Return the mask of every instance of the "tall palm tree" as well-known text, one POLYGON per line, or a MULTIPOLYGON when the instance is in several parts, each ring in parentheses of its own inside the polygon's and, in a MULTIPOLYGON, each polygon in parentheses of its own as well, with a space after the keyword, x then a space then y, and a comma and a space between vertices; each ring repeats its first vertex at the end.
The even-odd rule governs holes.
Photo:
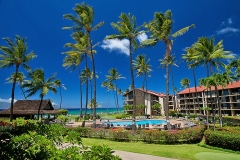
POLYGON ((229 63, 226 67, 226 71, 228 72, 232 70, 234 71, 230 73, 233 73, 232 78, 237 81, 240 79, 240 58, 237 59, 235 59, 229 62, 229 63))
POLYGON ((136 20, 135 16, 131 16, 129 12, 129 14, 121 13, 119 17, 120 19, 121 20, 116 23, 112 22, 111 25, 114 29, 116 29, 119 34, 115 34, 107 36, 105 39, 105 40, 112 39, 120 39, 118 40, 127 39, 129 42, 129 49, 130 67, 131 82, 133 93, 133 113, 132 117, 133 129, 134 131, 136 128, 136 106, 135 87, 134 76, 133 72, 132 61, 132 56, 133 52, 135 52, 138 46, 137 41, 137 37, 143 33, 139 31, 141 27, 137 27, 136 20))
POLYGON ((64 84, 62 84, 60 80, 56 80, 56 86, 59 87, 60 93, 60 108, 61 110, 62 98, 62 87, 65 91, 66 89, 66 88, 64 84))
POLYGON ((195 94, 196 99, 197 97, 197 102, 199 111, 199 115, 201 113, 200 104, 197 91, 196 76, 194 68, 197 67, 198 63, 198 60, 195 58, 194 51, 193 47, 190 47, 186 49, 187 54, 186 52, 186 54, 182 54, 182 57, 185 61, 186 62, 188 63, 188 68, 192 70, 194 80, 195 94))
POLYGON ((189 113, 190 115, 190 87, 189 89, 190 84, 190 80, 187 78, 183 78, 180 82, 181 86, 185 88, 185 89, 188 88, 189 92, 188 101, 189 107, 188 105, 189 113))
MULTIPOLYGON (((223 60, 235 58, 235 57, 232 53, 232 52, 224 50, 223 40, 220 40, 216 45, 215 42, 213 35, 211 38, 203 37, 198 38, 198 41, 192 45, 190 49, 188 51, 193 53, 191 53, 193 57, 191 57, 192 61, 196 61, 193 63, 195 66, 204 65, 206 66, 207 76, 208 77, 213 74, 213 67, 214 67, 218 70, 219 70, 219 66, 221 67, 225 67, 226 65, 220 60, 223 60)), ((210 97, 211 101, 210 100, 212 110, 213 108, 212 95, 212 91, 208 92, 208 88, 207 87, 207 92, 210 93, 210 97)), ((207 99, 207 105, 208 103, 208 97, 207 99)))
POLYGON ((117 92, 120 96, 121 94, 122 100, 122 105, 123 103, 123 93, 122 89, 118 88, 117 92))
MULTIPOLYGON (((139 76, 143 76, 143 90, 145 90, 147 91, 147 75, 148 77, 152 76, 150 74, 151 70, 152 72, 151 65, 149 65, 150 60, 149 58, 146 62, 146 55, 138 55, 136 58, 136 60, 133 60, 133 69, 137 71, 137 77, 139 76)), ((144 91, 143 98, 144 102, 144 106, 146 105, 145 102, 145 91, 144 91)), ((146 108, 146 115, 147 113, 147 106, 146 108)))
POLYGON ((30 72, 28 76, 29 76, 30 79, 29 82, 24 84, 23 87, 27 89, 26 90, 25 92, 28 93, 27 97, 33 96, 34 95, 39 92, 40 94, 40 102, 38 110, 38 120, 40 117, 40 111, 43 99, 45 95, 47 95, 48 92, 51 91, 54 93, 57 93, 57 82, 60 80, 56 79, 56 74, 53 75, 49 78, 45 79, 44 69, 35 69, 34 71, 30 72))
POLYGON ((169 72, 171 76, 172 80, 172 88, 174 97, 173 100, 174 105, 174 109, 176 109, 176 100, 175 102, 176 93, 174 89, 175 88, 174 83, 174 78, 172 70, 172 66, 178 67, 177 63, 176 62, 175 57, 174 55, 170 55, 168 59, 168 61, 167 61, 164 59, 159 59, 160 63, 160 67, 159 65, 160 68, 165 68, 167 65, 167 63, 169 67, 170 65, 169 70, 169 72))
POLYGON ((80 52, 77 50, 72 50, 72 52, 71 50, 69 54, 69 52, 65 52, 66 54, 66 55, 63 61, 63 65, 62 66, 67 68, 65 69, 71 68, 70 73, 77 68, 78 68, 78 73, 80 88, 80 118, 82 115, 82 86, 81 73, 80 65, 83 60, 84 57, 81 51, 80 52), (73 54, 74 53, 76 54, 73 54))
MULTIPOLYGON (((15 66, 15 75, 17 75, 19 71, 19 67, 22 66, 24 69, 29 71, 31 69, 29 65, 28 67, 28 62, 34 58, 36 58, 36 56, 33 51, 27 54, 27 44, 24 39, 17 35, 15 37, 15 42, 9 38, 3 38, 8 44, 8 46, 0 46, 0 51, 4 54, 0 54, 0 68, 9 68, 13 66, 15 66)), ((13 114, 13 108, 14 98, 14 94, 17 78, 17 76, 16 76, 13 81, 11 97, 10 117, 10 121, 12 124, 13 114)))
POLYGON ((82 83, 85 83, 86 85, 86 101, 84 113, 84 118, 82 123, 82 127, 85 127, 86 116, 88 104, 88 82, 90 74, 91 73, 89 68, 85 68, 81 73, 80 78, 81 76, 82 83))
POLYGON ((18 72, 17 75, 14 73, 8 78, 5 80, 9 81, 6 83, 13 83, 16 76, 16 84, 17 82, 20 86, 23 96, 24 94, 25 101, 26 99, 26 98, 22 85, 28 81, 24 80, 26 78, 22 72, 18 72))
POLYGON ((200 37, 197 42, 193 44, 193 48, 192 48, 194 56, 195 56, 194 60, 198 60, 198 65, 205 65, 207 70, 207 77, 212 74, 213 74, 213 66, 217 68, 215 69, 219 69, 219 66, 225 67, 225 64, 221 61, 219 60, 230 59, 235 58, 231 51, 228 51, 224 50, 223 41, 224 40, 220 40, 215 46, 215 43, 213 35, 211 38, 204 37, 200 37))
MULTIPOLYGON (((147 24, 145 22, 145 26, 151 34, 150 38, 142 42, 141 41, 141 46, 155 46, 159 41, 163 41, 165 45, 165 56, 164 58, 167 62, 172 52, 172 47, 173 41, 176 37, 180 36, 187 32, 189 29, 194 27, 194 25, 193 24, 184 28, 181 29, 174 33, 172 33, 173 23, 172 14, 170 10, 168 10, 164 13, 159 12, 155 12, 154 17, 154 19, 147 24)), ((166 99, 165 112, 168 129, 170 129, 169 114, 168 116, 169 108, 169 70, 168 63, 166 63, 166 99)))
POLYGON ((108 113, 109 99, 108 91, 110 90, 109 86, 110 88, 110 82, 105 81, 101 83, 103 84, 101 86, 106 88, 107 96, 108 100, 107 105, 107 115, 108 113))
POLYGON ((70 27, 65 27, 62 29, 78 30, 78 31, 83 29, 87 33, 89 41, 90 53, 91 53, 92 65, 94 81, 94 103, 95 101, 94 114, 93 118, 94 128, 96 125, 96 103, 97 99, 96 92, 96 79, 95 64, 94 59, 92 42, 91 37, 91 31, 97 30, 100 27, 105 23, 103 21, 94 26, 93 27, 94 19, 94 9, 90 6, 84 3, 84 2, 80 4, 76 4, 74 10, 77 14, 77 16, 75 16, 71 14, 65 14, 64 17, 66 19, 73 21, 74 25, 70 27))
POLYGON ((114 82, 115 90, 116 99, 116 103, 117 107, 116 105, 117 109, 117 110, 119 114, 119 110, 118 97, 117 90, 118 92, 117 84, 117 80, 124 78, 126 77, 124 77, 120 74, 118 73, 117 69, 113 68, 112 68, 108 71, 109 75, 106 75, 107 81, 112 82, 114 82))

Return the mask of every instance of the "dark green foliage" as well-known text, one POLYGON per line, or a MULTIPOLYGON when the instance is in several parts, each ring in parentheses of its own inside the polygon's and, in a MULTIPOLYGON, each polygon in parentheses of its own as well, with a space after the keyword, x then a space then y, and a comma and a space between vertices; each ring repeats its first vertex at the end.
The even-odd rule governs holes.
POLYGON ((205 140, 207 145, 224 148, 225 149, 230 149, 236 151, 240 151, 240 127, 224 127, 219 129, 215 131, 214 131, 210 129, 206 130, 204 134, 205 136, 205 140))
POLYGON ((60 111, 62 115, 67 115, 68 114, 68 110, 64 109, 63 109, 58 110, 60 111))
POLYGON ((101 145, 97 146, 92 146, 89 151, 89 149, 84 152, 83 153, 83 159, 86 160, 121 160, 121 158, 117 156, 115 156, 113 155, 114 151, 113 152, 111 148, 110 148, 105 145, 101 145))

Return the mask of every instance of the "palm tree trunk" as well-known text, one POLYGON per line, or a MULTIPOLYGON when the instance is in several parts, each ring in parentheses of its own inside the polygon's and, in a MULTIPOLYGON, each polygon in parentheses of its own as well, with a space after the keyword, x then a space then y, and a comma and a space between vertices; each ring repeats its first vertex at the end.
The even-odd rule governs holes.
MULTIPOLYGON (((146 107, 146 111, 145 115, 147 115, 147 107, 145 101, 145 97, 146 93, 145 95, 146 89, 146 87, 144 87, 144 94, 143 98, 144 104, 144 110, 146 107)), ((146 73, 144 73, 144 84, 146 84, 146 73)))
POLYGON ((91 98, 90 102, 91 114, 93 115, 94 110, 94 106, 93 105, 95 104, 92 104, 92 81, 90 77, 89 81, 90 79, 90 93, 91 91, 90 96, 90 100, 91 98))
POLYGON ((194 79, 195 95, 196 99, 197 97, 197 102, 199 111, 199 115, 201 113, 199 100, 198 98, 197 91, 196 85, 197 87, 196 82, 196 77, 195 72, 193 67, 192 70, 192 71, 194 79))
POLYGON ((20 86, 22 93, 24 96, 25 100, 27 100, 27 98, 25 94, 22 86, 21 87, 20 86))
POLYGON ((172 76, 171 75, 172 79, 172 88, 174 97, 173 100, 173 104, 174 102, 173 107, 174 105, 174 110, 176 110, 176 104, 175 97, 176 93, 175 95, 174 85, 174 81, 172 69, 172 66, 170 66, 170 73, 172 76))
POLYGON ((131 78, 131 82, 133 93, 133 108, 132 123, 133 127, 132 128, 135 132, 136 130, 136 103, 135 90, 134 77, 132 65, 132 39, 129 39, 130 45, 129 44, 130 57, 129 55, 130 59, 130 68, 131 78))
POLYGON ((38 121, 40 118, 40 111, 43 99, 43 96, 41 96, 40 104, 38 110, 38 121))
POLYGON ((60 82, 60 110, 61 108, 62 100, 62 96, 61 87, 62 87, 60 82))
POLYGON ((81 75, 80 70, 80 66, 78 66, 79 82, 80 82, 80 117, 82 117, 82 85, 81 78, 80 73, 81 75))
POLYGON ((86 32, 88 33, 89 39, 90 48, 91 52, 92 64, 93 73, 94 81, 94 104, 93 108, 94 106, 93 115, 93 125, 95 129, 96 126, 96 104, 97 100, 96 93, 96 78, 95 67, 94 56, 92 50, 92 44, 90 35, 90 31, 86 32))
MULTIPOLYGON (((16 77, 15 75, 14 80, 12 87, 11 100, 10 115, 10 123, 12 123, 13 117, 13 111, 14 97, 15 88, 16 84, 16 80, 17 76, 16 77)), ((17 64, 15 74, 16 76, 18 73, 19 66, 17 64)))
POLYGON ((188 104, 189 110, 189 115, 190 113, 190 89, 188 84, 189 95, 188 98, 188 103, 189 105, 188 104))
POLYGON ((119 106, 118 99, 117 88, 117 84, 115 79, 116 92, 116 98, 117 110, 118 115, 119 113, 119 106))
POLYGON ((168 130, 170 130, 171 129, 169 119, 169 112, 168 114, 169 110, 169 70, 168 63, 168 59, 171 53, 171 48, 170 43, 172 42, 168 40, 166 41, 165 42, 165 47, 166 51, 165 60, 167 61, 166 66, 166 97, 165 101, 166 99, 165 106, 165 113, 167 125, 168 130))
MULTIPOLYGON (((87 111, 88 99, 88 76, 87 74, 86 87, 86 101, 84 113, 84 118, 82 123, 82 127, 85 127, 86 115, 87 111)), ((85 52, 86 64, 86 68, 88 68, 87 58, 87 54, 85 52)))
POLYGON ((221 103, 219 95, 219 90, 218 92, 217 86, 215 86, 215 90, 217 94, 218 107, 218 111, 219 119, 220 127, 222 127, 222 118, 221 107, 221 103))

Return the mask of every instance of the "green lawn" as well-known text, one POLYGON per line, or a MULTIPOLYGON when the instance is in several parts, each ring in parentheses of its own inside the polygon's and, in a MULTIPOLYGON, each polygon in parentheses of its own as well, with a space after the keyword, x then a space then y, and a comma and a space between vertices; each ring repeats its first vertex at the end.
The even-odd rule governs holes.
POLYGON ((106 140, 101 139, 97 139, 83 138, 83 144, 86 145, 90 146, 95 145, 104 144, 108 146, 113 149, 138 153, 146 154, 164 157, 179 159, 186 160, 214 160, 212 159, 220 160, 219 157, 220 157, 225 160, 233 160, 240 159, 240 155, 231 153, 214 150, 201 147, 196 144, 192 144, 172 145, 166 145, 152 144, 148 144, 141 142, 117 142, 106 140))

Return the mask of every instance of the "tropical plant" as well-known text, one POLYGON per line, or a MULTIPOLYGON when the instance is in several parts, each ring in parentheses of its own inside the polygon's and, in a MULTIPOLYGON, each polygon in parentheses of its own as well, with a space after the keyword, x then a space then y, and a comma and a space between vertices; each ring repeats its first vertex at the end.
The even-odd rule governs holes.
POLYGON ((116 101, 116 105, 118 113, 119 113, 119 109, 118 98, 117 90, 118 92, 117 84, 117 80, 125 78, 126 77, 124 77, 120 74, 118 73, 117 69, 113 68, 112 68, 108 71, 109 75, 106 75, 106 78, 108 79, 105 79, 111 83, 112 82, 114 82, 115 89, 116 101))
MULTIPOLYGON (((146 40, 141 42, 141 46, 155 46, 159 41, 163 41, 165 45, 165 54, 164 59, 168 62, 170 56, 171 56, 173 41, 176 37, 180 36, 187 32, 189 29, 194 27, 195 25, 193 24, 184 28, 181 29, 174 33, 172 33, 173 23, 172 14, 170 10, 168 10, 164 13, 159 12, 155 12, 154 17, 154 19, 147 24, 146 22, 144 25, 148 30, 151 34, 149 39, 146 40)), ((168 63, 166 63, 166 101, 165 112, 168 129, 170 129, 169 117, 168 113, 169 109, 169 70, 168 63)))
MULTIPOLYGON (((89 68, 87 67, 86 68, 83 70, 82 71, 80 76, 83 84, 84 82, 86 85, 86 101, 84 113, 84 118, 82 123, 82 127, 85 127, 86 115, 87 111, 88 101, 87 102, 88 98, 88 81, 90 74, 91 73, 89 68)), ((87 66, 87 63, 86 65, 87 66)))
MULTIPOLYGON (((33 51, 27 54, 27 44, 24 39, 17 35, 15 37, 15 42, 9 38, 3 38, 8 44, 8 46, 0 46, 0 52, 1 50, 3 54, 0 54, 0 68, 9 68, 13 66, 15 66, 15 75, 17 75, 19 71, 19 67, 22 66, 25 70, 29 71, 31 69, 29 65, 28 67, 28 62, 34 58, 36 58, 36 56, 33 51)), ((13 81, 11 97, 10 117, 10 122, 12 122, 13 116, 13 109, 14 97, 14 93, 17 79, 17 76, 16 76, 13 81)))
POLYGON ((70 72, 71 72, 77 68, 78 68, 78 73, 80 88, 80 116, 82 116, 82 84, 81 75, 80 77, 81 72, 80 65, 83 60, 84 57, 81 49, 79 50, 76 49, 78 48, 72 47, 74 48, 70 51, 64 53, 67 54, 64 59, 63 62, 63 67, 66 67, 66 69, 70 68, 71 69, 70 72))
POLYGON ((240 79, 240 58, 236 59, 235 59, 229 62, 230 63, 226 66, 226 70, 229 71, 233 70, 232 74, 233 72, 233 74, 232 78, 237 81, 240 79))
POLYGON ((190 87, 189 89, 190 84, 190 80, 187 78, 183 78, 180 82, 181 86, 185 88, 186 90, 188 88, 189 93, 188 98, 188 103, 189 107, 188 105, 189 113, 190 115, 190 87))
POLYGON ((74 10, 77 14, 77 16, 75 16, 71 14, 65 14, 64 17, 66 19, 73 21, 74 25, 70 27, 64 27, 63 29, 77 30, 78 31, 84 29, 87 34, 89 42, 90 54, 92 60, 92 64, 94 83, 94 97, 95 105, 94 109, 93 118, 94 128, 96 125, 96 103, 97 99, 96 92, 96 79, 95 64, 93 52, 93 49, 91 37, 91 31, 97 30, 100 27, 105 23, 103 22, 101 22, 94 26, 93 27, 94 17, 94 9, 90 6, 86 4, 84 2, 81 4, 76 4, 74 10))
POLYGON ((10 77, 5 80, 9 81, 6 83, 13 83, 16 76, 16 82, 19 84, 22 91, 23 96, 24 94, 25 101, 26 99, 26 95, 25 97, 24 91, 22 85, 28 81, 24 80, 26 78, 22 72, 18 72, 17 74, 13 73, 10 77))
MULTIPOLYGON (((145 90, 147 91, 147 75, 148 77, 152 76, 150 74, 151 70, 152 72, 151 65, 149 65, 149 63, 150 59, 149 58, 146 62, 146 55, 138 55, 136 58, 136 60, 133 60, 133 69, 136 70, 137 74, 137 78, 139 76, 143 76, 143 90, 145 90)), ((143 97, 143 101, 145 98, 145 91, 144 92, 143 97)), ((146 114, 147 112, 147 107, 146 109, 146 114)))
POLYGON ((190 47, 186 49, 186 51, 187 53, 182 55, 182 57, 185 61, 186 62, 188 63, 187 67, 192 70, 194 80, 195 94, 196 99, 197 97, 197 101, 199 112, 200 113, 201 113, 200 106, 200 104, 197 91, 196 77, 194 68, 197 66, 198 62, 195 58, 194 54, 194 50, 193 47, 190 47))
POLYGON ((107 101, 107 115, 108 113, 109 99, 108 91, 111 89, 109 89, 110 85, 110 82, 105 81, 101 83, 103 84, 101 86, 106 88, 107 96, 108 100, 107 101))
POLYGON ((56 86, 59 87, 60 91, 60 108, 61 110, 62 98, 62 89, 61 91, 62 87, 65 91, 66 89, 66 88, 64 84, 62 84, 60 80, 56 80, 56 86))
POLYGON ((167 61, 164 59, 159 59, 160 63, 160 68, 165 68, 167 65, 166 66, 167 62, 170 67, 169 68, 170 72, 169 70, 171 76, 172 82, 172 83, 173 96, 174 94, 173 99, 174 110, 176 110, 176 99, 175 101, 176 97, 176 93, 174 89, 175 88, 174 83, 174 77, 172 69, 172 66, 178 67, 178 66, 175 59, 176 57, 174 55, 170 55, 168 59, 168 61, 167 61))
POLYGON ((38 118, 39 120, 40 111, 42 103, 44 96, 48 94, 49 91, 52 91, 53 93, 57 93, 57 82, 60 80, 56 79, 56 74, 53 75, 49 78, 45 79, 45 74, 43 69, 35 69, 34 71, 30 72, 28 76, 29 76, 30 79, 29 82, 24 84, 23 87, 26 88, 25 94, 26 93, 28 93, 27 97, 33 96, 34 95, 38 92, 40 92, 40 102, 38 110, 38 118))
POLYGON ((111 26, 119 32, 119 34, 115 34, 107 36, 105 39, 105 40, 114 39, 120 39, 118 40, 127 39, 129 42, 129 49, 130 67, 131 82, 133 93, 133 111, 132 122, 135 127, 133 127, 133 130, 137 129, 136 128, 136 101, 135 92, 134 87, 135 89, 134 77, 132 63, 132 56, 133 52, 135 52, 138 46, 137 41, 137 37, 143 33, 139 31, 141 27, 137 27, 136 23, 136 19, 135 16, 131 16, 129 12, 129 14, 121 13, 119 17, 120 19, 121 20, 116 23, 112 22, 111 25, 111 26))

